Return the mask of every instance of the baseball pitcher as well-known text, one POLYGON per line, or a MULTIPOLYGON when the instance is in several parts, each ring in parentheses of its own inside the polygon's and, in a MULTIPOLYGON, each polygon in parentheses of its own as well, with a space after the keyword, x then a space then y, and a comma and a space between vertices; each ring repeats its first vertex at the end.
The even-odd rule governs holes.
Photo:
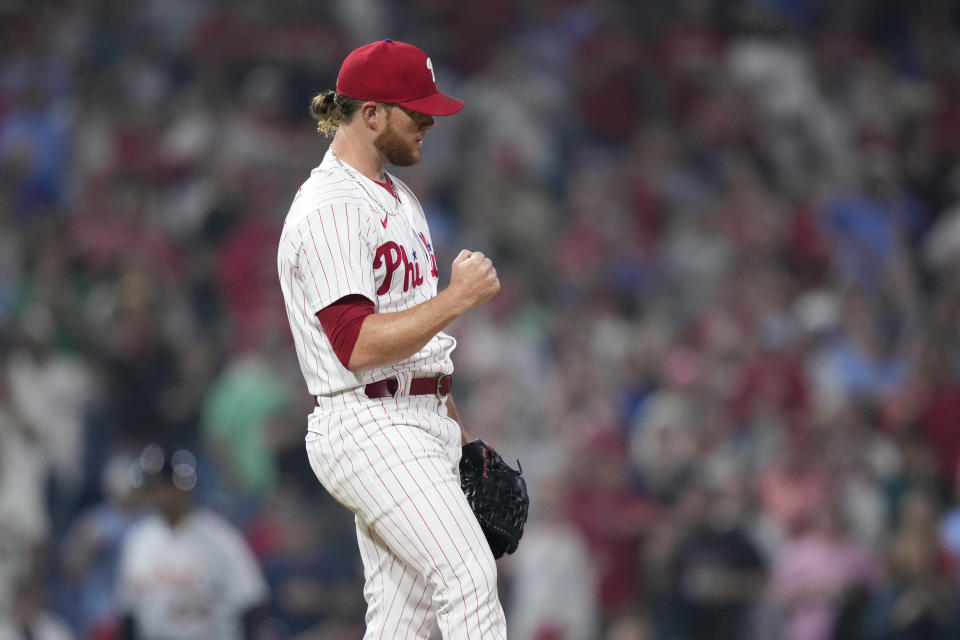
POLYGON ((501 285, 491 260, 479 252, 461 251, 452 264, 449 287, 438 293, 439 270, 424 210, 409 187, 386 170, 386 165, 411 166, 421 161, 424 142, 438 117, 458 113, 465 103, 438 91, 431 59, 417 47, 388 39, 363 46, 348 54, 339 71, 335 89, 315 96, 310 109, 320 132, 333 136, 329 150, 298 191, 284 223, 278 254, 278 269, 288 317, 303 375, 317 407, 309 416, 306 449, 315 474, 330 494, 354 513, 365 578, 366 638, 428 638, 435 618, 445 639, 482 639, 506 638, 504 614, 498 598, 495 557, 515 550, 526 518, 527 502, 524 480, 481 441, 470 442, 460 425, 451 394, 455 340, 442 331, 451 321, 494 296, 501 285))

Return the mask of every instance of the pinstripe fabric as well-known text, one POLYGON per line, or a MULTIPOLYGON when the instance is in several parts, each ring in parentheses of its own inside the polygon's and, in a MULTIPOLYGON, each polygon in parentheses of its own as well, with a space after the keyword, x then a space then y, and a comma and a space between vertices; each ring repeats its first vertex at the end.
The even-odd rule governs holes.
POLYGON ((417 353, 393 366, 353 374, 341 365, 316 316, 316 312, 346 295, 359 294, 373 301, 377 313, 406 310, 436 296, 438 282, 429 231, 422 208, 414 195, 402 181, 392 177, 400 195, 401 207, 395 216, 390 194, 373 182, 358 174, 357 178, 367 182, 366 192, 339 167, 330 152, 302 185, 286 217, 278 250, 278 273, 300 366, 310 395, 331 395, 393 376, 402 379, 452 373, 453 367, 450 356, 456 345, 455 339, 441 331, 417 353), (423 280, 414 286, 412 276, 407 277, 403 267, 390 273, 384 259, 377 263, 377 249, 390 244, 402 249, 414 272, 423 280), (380 202, 370 202, 371 195, 380 202))
POLYGON ((460 452, 460 427, 446 416, 444 404, 430 395, 367 400, 358 392, 345 406, 340 399, 320 398, 321 405, 309 416, 306 445, 312 469, 330 494, 356 514, 358 540, 365 569, 364 594, 368 604, 366 638, 427 638, 434 614, 445 639, 505 639, 505 619, 497 595, 496 566, 484 536, 461 490, 457 469, 460 452))

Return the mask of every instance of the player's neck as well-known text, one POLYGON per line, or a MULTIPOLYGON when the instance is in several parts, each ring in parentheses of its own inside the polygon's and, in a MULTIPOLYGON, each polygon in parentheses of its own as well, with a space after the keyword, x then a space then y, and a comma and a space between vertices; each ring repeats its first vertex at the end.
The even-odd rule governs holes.
POLYGON ((192 510, 188 505, 180 508, 170 508, 161 510, 161 515, 171 529, 175 529, 187 519, 192 510))
POLYGON ((330 146, 330 150, 353 169, 371 180, 382 182, 386 180, 385 167, 385 160, 380 152, 371 145, 366 145, 342 135, 338 132, 330 146))

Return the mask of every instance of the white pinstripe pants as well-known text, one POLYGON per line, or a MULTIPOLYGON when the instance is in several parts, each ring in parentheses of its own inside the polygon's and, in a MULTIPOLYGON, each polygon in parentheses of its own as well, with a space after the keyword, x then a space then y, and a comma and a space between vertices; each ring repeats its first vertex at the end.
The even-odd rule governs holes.
POLYGON ((446 416, 446 407, 434 396, 412 396, 371 400, 358 391, 332 398, 320 398, 321 404, 309 417, 306 447, 313 471, 332 496, 355 513, 358 539, 365 575, 364 596, 367 603, 365 639, 429 638, 434 612, 443 637, 448 640, 505 640, 506 622, 497 594, 496 565, 482 532, 461 490, 457 471, 460 454, 460 426, 446 416))

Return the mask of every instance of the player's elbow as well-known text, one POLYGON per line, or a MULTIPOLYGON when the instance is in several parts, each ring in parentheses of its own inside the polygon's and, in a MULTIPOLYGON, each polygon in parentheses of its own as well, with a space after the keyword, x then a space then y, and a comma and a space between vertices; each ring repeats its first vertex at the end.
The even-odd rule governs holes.
POLYGON ((347 362, 340 361, 346 369, 352 373, 357 374, 363 371, 374 368, 383 364, 376 358, 374 353, 368 352, 356 345, 350 354, 347 362))
POLYGON ((354 374, 358 374, 366 369, 372 368, 368 365, 367 365, 362 361, 358 361, 354 358, 352 356, 350 361, 344 365, 347 370, 354 374))

